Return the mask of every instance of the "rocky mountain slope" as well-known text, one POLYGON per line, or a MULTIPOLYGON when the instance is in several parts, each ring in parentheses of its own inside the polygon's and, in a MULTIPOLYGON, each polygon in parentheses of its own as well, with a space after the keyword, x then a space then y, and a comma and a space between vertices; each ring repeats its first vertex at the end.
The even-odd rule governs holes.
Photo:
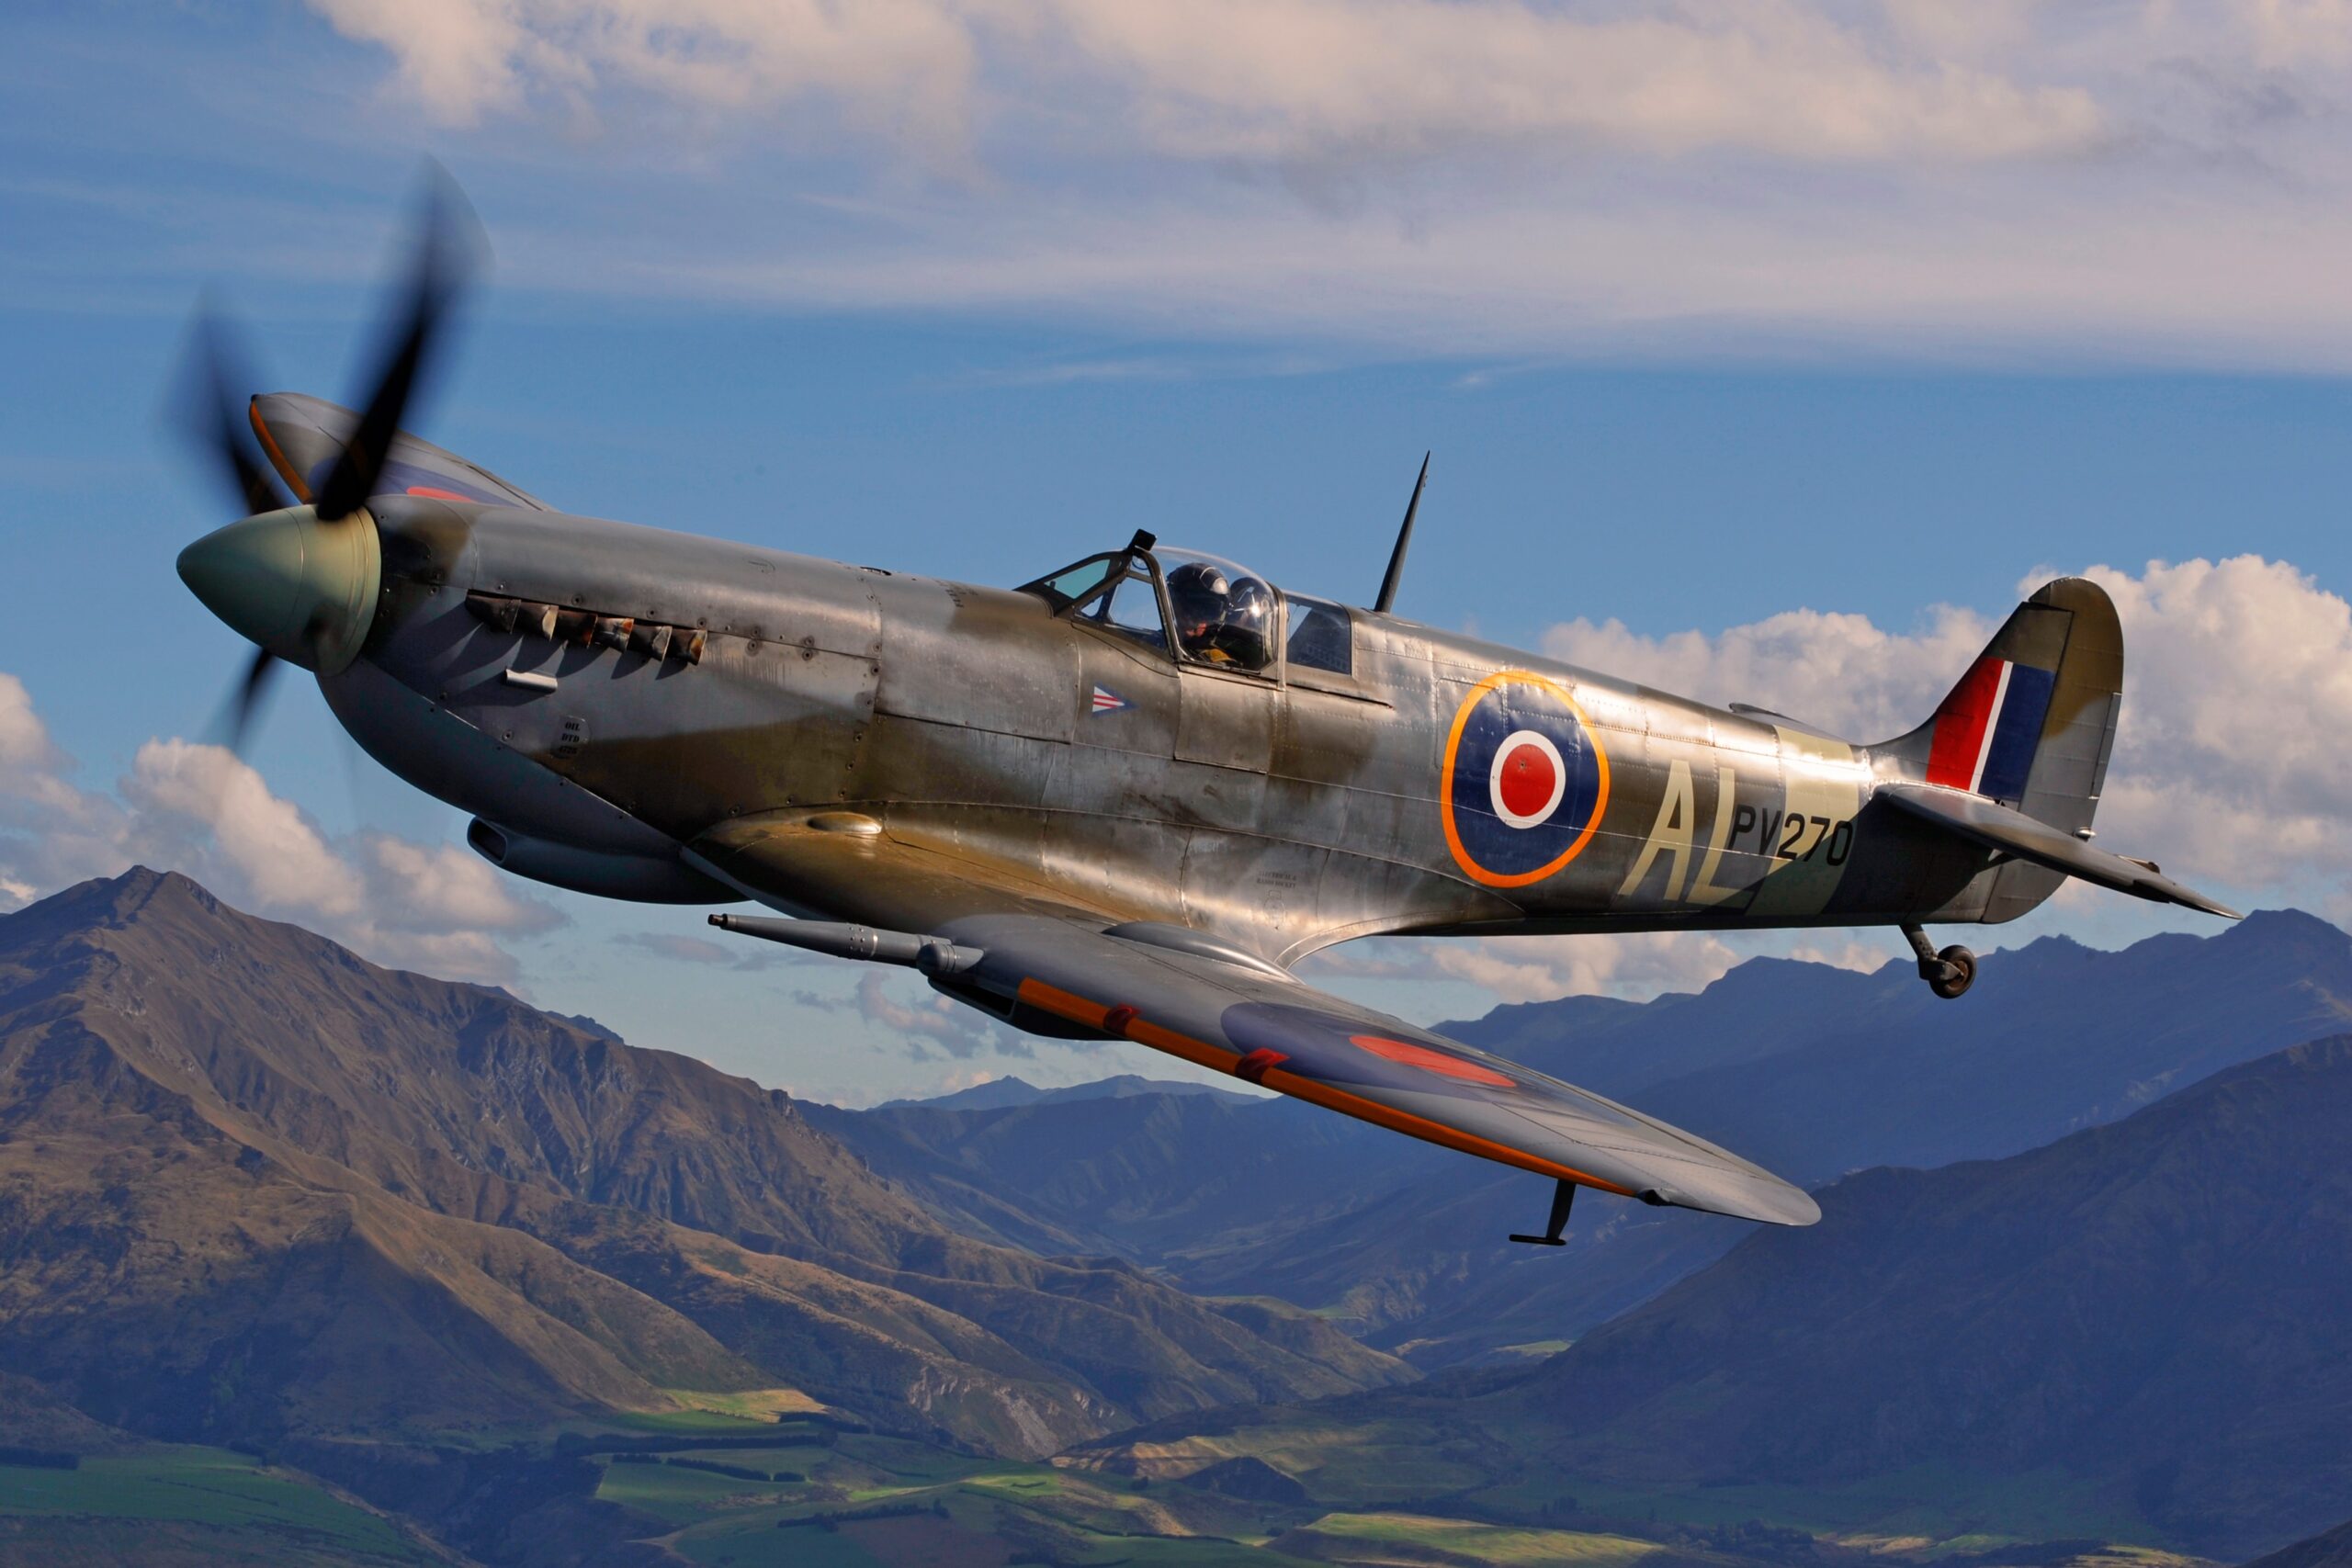
POLYGON ((2267 1554, 2249 1564, 2247 1568, 2352 1568, 2352 1522, 2347 1522, 2321 1534, 2292 1544, 2267 1554))
POLYGON ((1014 1075, 995 1078, 934 1097, 886 1100, 873 1109, 883 1111, 910 1107, 958 1111, 1000 1109, 1042 1103, 1057 1103, 1159 1095, 1182 1098, 1198 1096, 1248 1104, 1261 1096, 1187 1080, 1148 1078, 1136 1074, 1124 1074, 1054 1089, 1041 1089, 1014 1075))
POLYGON ((976 1242, 944 1227, 810 1124, 788 1098, 674 1055, 633 1049, 490 990, 379 969, 309 932, 237 914, 184 878, 141 871, 74 889, 0 921, 0 1361, 99 1420, 150 1437, 257 1442, 510 1429, 613 1410, 655 1411, 718 1394, 822 1402, 882 1426, 1010 1454, 1039 1454, 1139 1419, 1227 1402, 1309 1397, 1396 1381, 1405 1370, 1302 1314, 1202 1303, 1116 1262, 1052 1261, 976 1242))
POLYGON ((1215 1434, 1204 1453, 1274 1452, 1294 1474, 1396 1441, 1410 1464, 1462 1455, 1492 1495, 1630 1499, 1724 1498, 1813 1520, 1939 1519, 2011 1532, 2025 1517, 2062 1517, 2077 1533, 2162 1543, 2229 1559, 2276 1547, 2352 1512, 2352 1168, 2342 1156, 2352 1111, 2352 1035, 2337 1035, 2225 1070, 2131 1117, 2008 1158, 1918 1171, 1874 1168, 1820 1190, 1825 1219, 1811 1230, 1755 1233, 1723 1259, 1541 1363, 1282 1412, 1183 1418, 1092 1447, 1091 1463, 1165 1462, 1197 1434, 1215 1434))

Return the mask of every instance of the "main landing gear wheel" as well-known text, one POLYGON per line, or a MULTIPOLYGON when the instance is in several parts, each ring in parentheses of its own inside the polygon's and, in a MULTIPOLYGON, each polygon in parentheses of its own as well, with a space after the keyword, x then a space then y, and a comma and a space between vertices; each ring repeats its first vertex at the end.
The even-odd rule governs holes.
POLYGON ((1972 951, 1964 946, 1953 945, 1944 948, 1936 957, 1936 974, 1927 975, 1928 965, 1923 964, 1922 971, 1935 995, 1945 999, 1957 998, 1969 989, 1975 976, 1976 959, 1972 951))
POLYGON ((1902 930, 1918 959, 1918 973, 1937 997, 1946 999, 1955 999, 1971 988, 1976 971, 1976 957, 1970 949, 1955 944, 1936 952, 1921 927, 1905 925, 1902 930))

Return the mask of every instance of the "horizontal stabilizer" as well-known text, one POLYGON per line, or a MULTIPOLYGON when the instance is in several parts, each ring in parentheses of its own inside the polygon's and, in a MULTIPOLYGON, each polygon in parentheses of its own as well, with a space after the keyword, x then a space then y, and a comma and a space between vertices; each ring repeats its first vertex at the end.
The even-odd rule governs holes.
POLYGON ((2241 914, 2160 874, 2153 865, 2111 853, 1983 795, 1930 784, 1891 783, 1879 785, 1875 796, 1985 847, 2110 889, 2154 901, 2169 902, 2233 919, 2241 914))

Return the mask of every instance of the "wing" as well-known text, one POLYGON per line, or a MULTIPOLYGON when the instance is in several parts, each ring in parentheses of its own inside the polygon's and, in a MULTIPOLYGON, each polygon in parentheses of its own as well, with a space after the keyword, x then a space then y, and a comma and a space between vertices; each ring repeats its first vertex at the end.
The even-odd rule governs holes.
POLYGON ((1600 1096, 1306 985, 1266 961, 1191 929, 1119 919, 1120 911, 1079 908, 1006 870, 893 840, 860 818, 861 828, 828 830, 799 820, 731 822, 689 848, 690 861, 747 892, 791 909, 939 937, 981 956, 934 986, 1009 1021, 1046 1032, 1127 1039, 1307 1101, 1448 1148, 1623 1196, 1781 1224, 1812 1224, 1820 1212, 1806 1193, 1718 1146, 1600 1096))
MULTIPOLYGON (((250 407, 251 423, 273 465, 300 499, 308 502, 341 454, 358 416, 351 410, 304 394, 277 393, 254 397, 250 407)), ((395 434, 378 484, 379 493, 403 493, 547 511, 546 503, 472 462, 402 431, 395 434)))
POLYGON ((2154 901, 2169 902, 2234 919, 2241 914, 2162 874, 2154 864, 2110 853, 1982 795, 1941 786, 1905 783, 1880 784, 1872 798, 1884 798, 1902 809, 1979 844, 2102 886, 2154 901))

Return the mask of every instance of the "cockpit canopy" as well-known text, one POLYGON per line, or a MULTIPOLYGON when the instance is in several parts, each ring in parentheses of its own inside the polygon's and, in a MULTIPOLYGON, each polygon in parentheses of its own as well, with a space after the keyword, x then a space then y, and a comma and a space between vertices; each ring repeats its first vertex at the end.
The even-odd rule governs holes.
POLYGON ((1227 558, 1177 547, 1160 547, 1150 536, 1140 533, 1126 549, 1092 556, 1023 586, 1023 591, 1037 593, 1061 614, 1162 650, 1185 662, 1234 671, 1275 676, 1285 667, 1346 675, 1353 673, 1349 611, 1331 602, 1282 592, 1262 577, 1227 558))

